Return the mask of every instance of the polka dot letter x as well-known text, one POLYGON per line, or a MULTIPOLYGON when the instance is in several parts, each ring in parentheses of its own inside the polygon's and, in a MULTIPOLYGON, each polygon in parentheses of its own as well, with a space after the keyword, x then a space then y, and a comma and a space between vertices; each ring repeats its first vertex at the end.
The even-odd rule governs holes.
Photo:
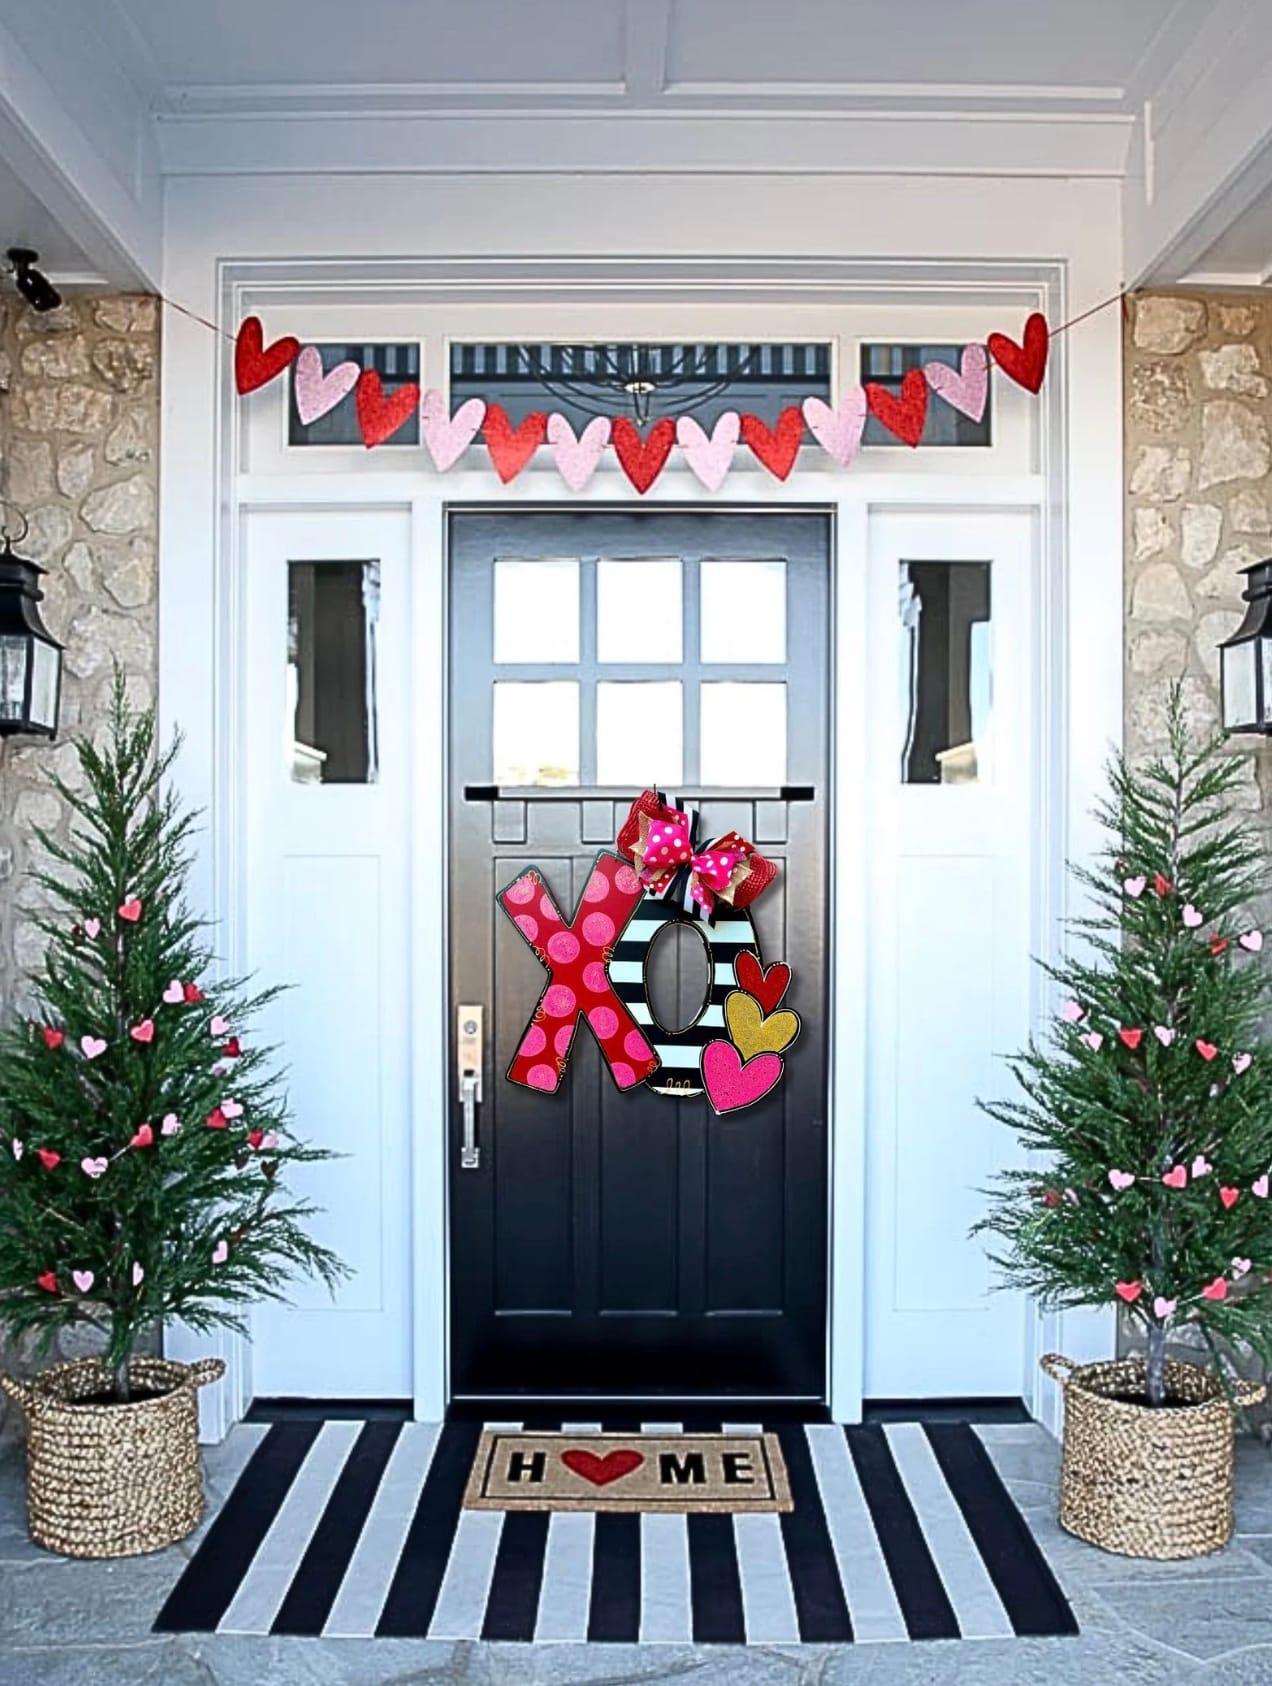
POLYGON ((507 1076, 515 1083, 551 1094, 559 1088, 580 1016, 585 1018, 618 1087, 626 1091, 645 1080, 660 1062, 611 984, 607 967, 608 956, 642 897, 642 885, 632 866, 615 855, 599 855, 571 924, 567 925, 537 870, 529 869, 499 894, 499 902, 551 975, 515 1054, 507 1076))

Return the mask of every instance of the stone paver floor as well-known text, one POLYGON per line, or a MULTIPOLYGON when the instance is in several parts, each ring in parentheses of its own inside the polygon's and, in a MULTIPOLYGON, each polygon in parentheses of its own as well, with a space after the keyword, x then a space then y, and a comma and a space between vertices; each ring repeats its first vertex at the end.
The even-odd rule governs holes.
MULTIPOLYGON (((459 1683, 466 1686, 681 1682, 688 1686, 953 1686, 1159 1686, 1180 1681, 1202 1686, 1272 1686, 1272 1456, 1248 1440, 1238 1447, 1238 1534, 1223 1554, 1185 1564, 1151 1564, 1106 1555, 1061 1533, 1054 1518, 1058 1449, 1044 1430, 1031 1424, 990 1428, 982 1431, 1005 1480, 1047 1551, 1074 1605, 1084 1633, 1077 1639, 950 1642, 822 1648, 531 1646, 149 1634, 149 1623, 200 1537, 154 1557, 102 1564, 60 1560, 33 1547, 24 1533, 21 1450, 10 1446, 0 1458, 0 1682, 8 1686, 366 1686, 459 1683)), ((251 1449, 251 1436, 240 1432, 206 1454, 211 1508, 220 1501, 251 1449)))

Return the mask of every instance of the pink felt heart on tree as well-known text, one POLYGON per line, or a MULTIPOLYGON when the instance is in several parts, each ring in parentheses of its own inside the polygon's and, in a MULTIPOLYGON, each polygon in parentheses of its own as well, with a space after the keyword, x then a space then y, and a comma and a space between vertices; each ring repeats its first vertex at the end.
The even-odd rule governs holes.
POLYGON ((987 399, 989 359, 985 345, 972 343, 964 346, 958 370, 943 362, 930 362, 924 365, 923 372, 930 388, 946 402, 978 423, 983 416, 987 399))
POLYGON ((1147 883, 1146 876, 1139 875, 1123 880, 1123 887, 1125 893, 1133 899, 1137 899, 1142 895, 1147 883))
POLYGON ((1257 1198, 1267 1199, 1269 1191, 1269 1174, 1263 1173, 1251 1184, 1251 1191, 1257 1198))
POLYGON ((822 399, 815 397, 806 398, 802 406, 804 419, 812 435, 831 458, 841 466, 849 466, 859 450, 868 410, 866 394, 861 386, 852 386, 844 395, 837 409, 833 409, 822 399))
POLYGON ((1170 1047, 1175 1039, 1177 1032, 1172 1028, 1159 1025, 1154 1027, 1154 1035, 1163 1047, 1170 1047))
POLYGON ((84 1174, 95 1180, 105 1174, 109 1161, 104 1155, 99 1157, 86 1157, 81 1160, 80 1167, 84 1174))
POLYGON ((226 1240, 222 1239, 217 1242, 212 1251, 211 1258, 213 1264, 220 1265, 228 1260, 229 1248, 226 1240))
POLYGON ((1104 1038, 1102 1034, 1093 1030, 1082 1034, 1078 1040, 1087 1046, 1093 1052, 1098 1052, 1103 1044, 1104 1038))
POLYGON ((244 1109, 242 1104, 237 1099, 228 1098, 221 1102, 221 1110, 226 1118, 232 1120, 242 1115, 244 1109))
POLYGON ((295 364, 293 380, 297 411, 302 424, 307 426, 331 411, 356 385, 361 371, 359 364, 351 360, 341 362, 325 373, 319 348, 307 345, 300 351, 295 364))
POLYGON ((1131 1304, 1139 1299, 1143 1291, 1143 1283, 1137 1279, 1133 1281, 1118 1281, 1115 1285, 1115 1293, 1124 1303, 1131 1304))
POLYGON ((1186 1167, 1182 1164, 1171 1168, 1161 1176, 1161 1180, 1164 1185, 1173 1189, 1180 1190, 1187 1186, 1188 1175, 1186 1167))
POLYGON ((1134 1174, 1114 1168, 1107 1173, 1108 1180, 1113 1188, 1120 1192, 1130 1187, 1136 1180, 1134 1174))
POLYGON ((461 404, 452 416, 448 413, 445 396, 439 389, 430 389, 425 392, 421 405, 422 428, 426 446, 438 472, 446 472, 455 464, 475 438, 485 419, 486 407, 484 401, 474 397, 461 404))
POLYGON ((729 472, 740 435, 741 422, 737 412, 727 411, 719 416, 709 437, 698 422, 690 416, 681 416, 677 422, 677 441, 692 472, 709 491, 718 491, 729 472))
POLYGON ((182 981, 173 979, 163 992, 162 999, 167 1004, 183 1004, 185 997, 184 986, 182 981))
POLYGON ((1238 940, 1241 947, 1249 952, 1256 953, 1260 952, 1263 946, 1263 935, 1261 931, 1256 929, 1242 934, 1238 940))
POLYGON ((1197 1179, 1210 1173, 1214 1167, 1203 1154, 1198 1154, 1194 1159, 1191 1168, 1192 1178, 1197 1179))
POLYGON ((1202 1297, 1210 1301, 1222 1301, 1226 1299, 1228 1291, 1228 1284, 1224 1276, 1218 1276, 1200 1290, 1202 1297))
POLYGON ((1084 1016, 1084 1010, 1076 1000, 1068 1000, 1060 1010, 1060 1018, 1068 1023, 1079 1023, 1084 1016))
POLYGON ((95 940, 100 932, 101 926, 99 918, 94 917, 86 919, 83 924, 83 928, 86 935, 90 940, 95 940))
POLYGON ((209 1032, 214 1037, 224 1036, 230 1029, 229 1021, 219 1015, 213 1015, 209 1023, 209 1032))
POLYGON ((1183 924, 1190 929, 1194 929, 1200 926, 1204 920, 1203 914, 1193 904, 1189 903, 1184 906, 1181 916, 1183 924))
POLYGON ((71 1278, 77 1290, 82 1294, 87 1294, 91 1289, 95 1281, 95 1275, 93 1271, 76 1269, 71 1272, 71 1278))
POLYGON ((132 1039, 143 1044, 148 1044, 153 1040, 154 1032, 154 1022, 149 1018, 130 1028, 129 1034, 132 1039))
POLYGON ((175 1136, 181 1132, 181 1124, 176 1114, 170 1112, 161 1120, 160 1133, 166 1137, 175 1136))
POLYGON ((80 1046, 85 1059, 92 1060, 97 1058, 106 1051, 108 1045, 105 1039, 86 1034, 80 1038, 80 1046))
POLYGON ((547 421, 547 438, 557 469, 566 485, 575 493, 581 492, 591 479, 610 440, 611 424, 608 417, 594 417, 577 437, 566 416, 554 412, 547 421))
POLYGON ((1248 1274, 1251 1268, 1251 1259, 1236 1255, 1231 1262, 1231 1266, 1233 1277, 1238 1280, 1248 1274))
POLYGON ((277 1133, 272 1131, 266 1131, 262 1137, 261 1146, 265 1151, 270 1151, 277 1148, 279 1139, 277 1133))
POLYGON ((728 1041, 718 1040, 707 1044, 702 1057, 702 1072, 708 1099, 716 1112, 722 1114, 750 1106, 768 1094, 780 1080, 783 1072, 783 1063, 779 1054, 768 1052, 762 1053, 744 1063, 738 1050, 728 1041))
POLYGON ((1233 1056, 1232 1065, 1235 1075, 1241 1075, 1251 1066, 1253 1057, 1249 1052, 1242 1052, 1233 1056))
POLYGON ((11 1140, 11 1149, 12 1155, 15 1161, 20 1161, 25 1151, 25 1147, 22 1140, 16 1137, 11 1140))
POLYGON ((134 1287, 139 1287, 144 1279, 145 1273, 143 1266, 138 1262, 134 1262, 131 1271, 131 1280, 134 1287))
POLYGON ((1158 1295, 1154 1300, 1153 1305, 1154 1315, 1160 1320, 1164 1321, 1172 1315, 1177 1308, 1177 1300, 1158 1295))

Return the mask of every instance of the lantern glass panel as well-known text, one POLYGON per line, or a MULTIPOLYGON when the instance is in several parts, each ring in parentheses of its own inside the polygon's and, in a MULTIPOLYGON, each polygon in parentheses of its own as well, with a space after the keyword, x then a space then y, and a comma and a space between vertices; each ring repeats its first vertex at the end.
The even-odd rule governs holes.
POLYGON ((19 634, 0 635, 0 720, 18 722, 23 719, 28 658, 31 641, 27 636, 19 634))
POLYGON ((31 644, 32 672, 30 724, 51 731, 56 729, 60 665, 60 652, 52 645, 36 639, 31 644))
POLYGON ((1261 693, 1262 703, 1262 717, 1251 715, 1251 719, 1259 718, 1264 725, 1272 724, 1272 637, 1259 636, 1254 647, 1261 665, 1262 681, 1261 693))
POLYGON ((1257 724, 1256 672, 1257 644, 1255 640, 1244 640, 1221 649, 1222 676, 1223 722, 1225 729, 1233 730, 1257 724))

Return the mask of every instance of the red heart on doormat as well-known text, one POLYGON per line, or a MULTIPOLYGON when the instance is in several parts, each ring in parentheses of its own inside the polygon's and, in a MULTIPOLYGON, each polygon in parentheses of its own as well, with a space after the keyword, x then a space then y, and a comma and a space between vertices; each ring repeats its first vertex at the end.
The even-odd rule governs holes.
POLYGON ((405 422, 419 404, 421 390, 416 382, 405 382, 390 395, 385 394, 380 376, 375 370, 364 370, 359 378, 355 393, 357 417, 365 445, 369 449, 389 439, 405 422))
POLYGON ((676 426, 671 418, 665 417, 655 422, 645 438, 626 416, 614 419, 611 435, 611 441, 623 471, 638 493, 643 494, 653 485, 664 467, 676 438, 676 426))
POLYGON ((791 980, 791 968, 785 963, 774 963, 765 969, 754 954, 744 950, 735 958, 735 977, 739 988, 756 1000, 766 1015, 772 1013, 783 999, 791 980))
POLYGON ((867 383, 865 388, 870 409, 887 429, 911 447, 916 447, 921 439, 925 423, 929 389, 921 370, 912 369, 903 377, 899 397, 895 397, 879 384, 874 382, 867 383))
POLYGON ((597 1487, 605 1486, 628 1475, 644 1463, 644 1456, 636 1451, 618 1448, 602 1456, 586 1450, 573 1448, 561 1453, 561 1462, 574 1473, 597 1487))
POLYGON ((487 404, 483 424, 484 437, 492 464, 505 485, 517 476, 546 437, 547 417, 544 412, 532 411, 514 430, 503 407, 494 402, 487 404))
POLYGON ((240 325, 235 346, 235 376, 237 393, 245 395, 270 382, 294 361, 300 351, 300 342, 293 336, 285 336, 264 348, 262 325, 258 317, 250 316, 240 325))
POLYGON ((1028 319, 1025 326, 1023 345, 1018 345, 1008 336, 998 333, 990 333, 987 343, 990 354, 1009 377, 1033 394, 1039 392, 1045 374, 1049 347, 1049 330, 1045 318, 1035 311, 1028 319))
POLYGON ((785 480, 794 467, 805 428, 805 423, 802 411, 798 406, 789 406, 781 411, 775 429, 770 429, 759 417, 747 413, 741 417, 741 438, 763 465, 779 480, 785 480))

